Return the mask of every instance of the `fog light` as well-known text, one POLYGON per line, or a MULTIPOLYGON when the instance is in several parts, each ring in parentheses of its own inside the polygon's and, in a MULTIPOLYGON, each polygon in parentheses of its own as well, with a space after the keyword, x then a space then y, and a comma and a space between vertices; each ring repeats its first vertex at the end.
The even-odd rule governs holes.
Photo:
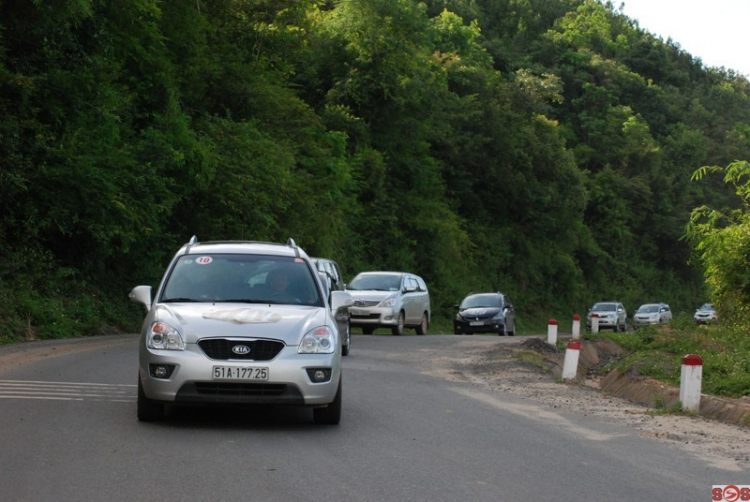
POLYGON ((310 379, 313 383, 321 383, 329 381, 331 377, 331 368, 308 368, 307 372, 310 379))
POLYGON ((166 379, 170 377, 174 370, 175 366, 174 365, 152 364, 149 367, 150 375, 155 378, 162 379, 166 379))

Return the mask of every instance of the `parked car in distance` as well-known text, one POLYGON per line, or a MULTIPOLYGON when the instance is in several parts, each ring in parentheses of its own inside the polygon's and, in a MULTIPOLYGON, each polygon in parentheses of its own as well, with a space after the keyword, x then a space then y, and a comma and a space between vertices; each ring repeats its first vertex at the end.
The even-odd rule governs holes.
POLYGON ((168 266, 152 300, 151 286, 137 286, 130 293, 131 300, 144 304, 147 312, 140 334, 137 403, 138 420, 151 421, 163 419, 166 404, 207 405, 292 405, 312 408, 314 421, 321 424, 339 424, 342 408, 340 335, 332 313, 351 299, 347 292, 333 291, 328 298, 320 276, 305 252, 290 239, 286 245, 244 241, 200 242, 194 237, 179 249, 168 266))
MULTIPOLYGON (((345 287, 344 281, 338 265, 335 261, 327 258, 313 257, 311 259, 315 265, 319 273, 323 278, 326 287, 329 291, 343 291, 345 287)), ((350 316, 348 306, 342 306, 333 314, 338 326, 339 333, 342 341, 342 355, 345 356, 349 355, 351 344, 350 316)))
POLYGON ((699 324, 704 324, 717 321, 718 319, 716 311, 712 303, 704 303, 701 307, 697 309, 694 315, 694 321, 699 324))
POLYGON ((405 328, 415 328, 417 335, 426 335, 431 318, 430 296, 425 281, 417 275, 404 272, 380 271, 359 272, 347 285, 346 290, 355 302, 349 309, 351 326, 362 328, 363 334, 372 334, 376 328, 390 328, 393 335, 402 335, 405 328))
POLYGON ((455 334, 493 333, 511 336, 515 335, 515 312, 511 301, 506 295, 500 292, 491 292, 487 293, 470 293, 459 304, 455 305, 457 311, 453 323, 455 334))
POLYGON ((655 325, 668 323, 672 321, 672 313, 668 304, 664 303, 652 303, 641 305, 633 315, 633 327, 636 329, 642 326, 649 325, 655 325))
POLYGON ((611 329, 615 332, 622 331, 627 331, 627 313, 622 303, 618 302, 599 302, 594 304, 587 314, 586 324, 588 329, 591 330, 592 322, 592 317, 595 313, 598 317, 598 325, 599 329, 611 329))

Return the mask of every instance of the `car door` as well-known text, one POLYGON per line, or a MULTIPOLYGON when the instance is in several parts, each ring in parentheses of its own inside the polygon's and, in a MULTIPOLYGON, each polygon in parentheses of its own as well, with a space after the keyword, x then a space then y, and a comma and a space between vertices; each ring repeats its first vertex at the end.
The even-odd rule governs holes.
POLYGON ((502 295, 503 306, 506 323, 506 332, 515 332, 515 313, 513 305, 510 299, 507 295, 502 295))
POLYGON ((626 326, 627 322, 627 313, 622 303, 616 303, 616 321, 619 326, 626 326))
POLYGON ((418 304, 419 290, 418 284, 415 278, 407 275, 404 280, 402 290, 402 303, 405 314, 405 324, 410 325, 417 324, 421 318, 421 312, 418 312, 419 308, 418 304))
POLYGON ((665 305, 660 307, 660 322, 665 323, 671 322, 672 318, 672 315, 670 307, 665 305))

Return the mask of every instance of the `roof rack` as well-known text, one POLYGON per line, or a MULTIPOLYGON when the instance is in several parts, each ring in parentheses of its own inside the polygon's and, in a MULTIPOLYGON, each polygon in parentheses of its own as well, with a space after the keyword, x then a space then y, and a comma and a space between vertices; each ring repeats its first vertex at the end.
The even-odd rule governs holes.
POLYGON ((198 239, 196 235, 193 235, 187 244, 186 250, 186 254, 192 246, 198 243, 198 239))
POLYGON ((287 246, 288 246, 295 250, 295 253, 298 258, 300 257, 300 253, 299 248, 296 244, 294 240, 290 237, 287 242, 287 246))

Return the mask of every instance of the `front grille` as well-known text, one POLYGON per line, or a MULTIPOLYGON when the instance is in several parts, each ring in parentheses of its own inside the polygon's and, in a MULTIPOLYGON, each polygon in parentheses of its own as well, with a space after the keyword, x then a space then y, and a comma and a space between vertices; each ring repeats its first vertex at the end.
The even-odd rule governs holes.
POLYGON ((223 383, 201 382, 196 382, 195 387, 198 394, 206 395, 221 396, 281 396, 286 392, 287 384, 281 384, 243 383, 223 383))
POLYGON ((355 300, 353 306, 358 307, 371 307, 376 306, 381 302, 379 301, 378 301, 355 300))
POLYGON ((209 358, 216 360, 240 360, 269 361, 276 357, 284 347, 283 343, 278 341, 262 340, 253 340, 223 339, 219 338, 217 339, 203 339, 198 342, 199 346, 209 358), (237 354, 232 351, 232 348, 238 345, 244 345, 250 349, 248 353, 244 354, 237 354))

